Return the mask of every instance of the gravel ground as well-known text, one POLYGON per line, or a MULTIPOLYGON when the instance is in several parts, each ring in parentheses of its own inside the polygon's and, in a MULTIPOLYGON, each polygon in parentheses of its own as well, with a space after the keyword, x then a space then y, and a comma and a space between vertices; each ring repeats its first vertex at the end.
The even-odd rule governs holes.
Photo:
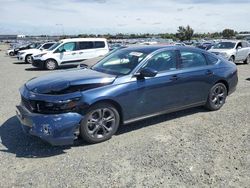
POLYGON ((40 71, 27 64, 18 63, 15 58, 8 57, 4 54, 6 46, 0 45, 0 73, 1 77, 0 86, 0 175, 0 187, 104 187, 250 187, 250 65, 238 65, 239 81, 237 91, 227 99, 227 104, 218 112, 209 112, 201 108, 195 108, 150 119, 121 127, 118 132, 111 140, 95 145, 89 145, 79 142, 70 147, 53 147, 41 141, 37 138, 27 136, 22 133, 19 123, 15 115, 15 106, 20 100, 18 88, 30 78, 48 73, 48 71, 40 71))

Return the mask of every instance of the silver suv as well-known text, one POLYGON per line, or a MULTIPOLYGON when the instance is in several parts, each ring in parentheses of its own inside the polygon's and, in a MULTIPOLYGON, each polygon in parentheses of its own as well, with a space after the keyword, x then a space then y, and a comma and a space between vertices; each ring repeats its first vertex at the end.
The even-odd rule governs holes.
POLYGON ((249 64, 250 62, 250 44, 246 41, 223 41, 214 45, 209 51, 210 52, 224 57, 228 60, 234 62, 244 62, 245 64, 249 64))

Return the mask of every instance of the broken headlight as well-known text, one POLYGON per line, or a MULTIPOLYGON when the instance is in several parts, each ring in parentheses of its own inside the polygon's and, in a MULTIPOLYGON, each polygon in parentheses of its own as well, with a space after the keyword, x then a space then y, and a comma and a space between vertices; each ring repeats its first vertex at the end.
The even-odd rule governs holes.
POLYGON ((37 111, 41 113, 60 113, 67 112, 75 110, 80 100, 80 98, 72 98, 74 99, 63 100, 52 102, 38 102, 37 105, 37 111))

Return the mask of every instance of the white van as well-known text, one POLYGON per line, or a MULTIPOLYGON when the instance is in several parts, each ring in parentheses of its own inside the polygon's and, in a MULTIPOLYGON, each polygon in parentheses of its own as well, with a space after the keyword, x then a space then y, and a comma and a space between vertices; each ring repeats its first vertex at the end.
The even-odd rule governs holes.
POLYGON ((97 57, 102 56, 108 53, 109 51, 107 40, 103 38, 76 38, 72 39, 66 39, 62 40, 55 44, 45 52, 44 53, 36 54, 32 55, 33 59, 32 65, 36 67, 45 68, 43 69, 53 70, 57 68, 58 66, 67 65, 78 65, 80 62, 88 59, 97 57))

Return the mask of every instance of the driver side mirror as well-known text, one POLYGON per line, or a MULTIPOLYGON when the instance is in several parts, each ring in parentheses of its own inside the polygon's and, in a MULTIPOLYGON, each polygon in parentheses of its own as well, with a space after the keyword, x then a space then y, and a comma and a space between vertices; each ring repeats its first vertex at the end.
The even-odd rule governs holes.
POLYGON ((155 77, 157 75, 158 71, 152 68, 146 67, 140 70, 140 71, 135 74, 135 76, 139 77, 140 78, 151 77, 155 77))
POLYGON ((62 53, 67 52, 65 51, 67 50, 63 49, 59 51, 61 52, 59 53, 62 53))
POLYGON ((237 50, 242 49, 242 48, 243 47, 239 46, 238 45, 237 50))

